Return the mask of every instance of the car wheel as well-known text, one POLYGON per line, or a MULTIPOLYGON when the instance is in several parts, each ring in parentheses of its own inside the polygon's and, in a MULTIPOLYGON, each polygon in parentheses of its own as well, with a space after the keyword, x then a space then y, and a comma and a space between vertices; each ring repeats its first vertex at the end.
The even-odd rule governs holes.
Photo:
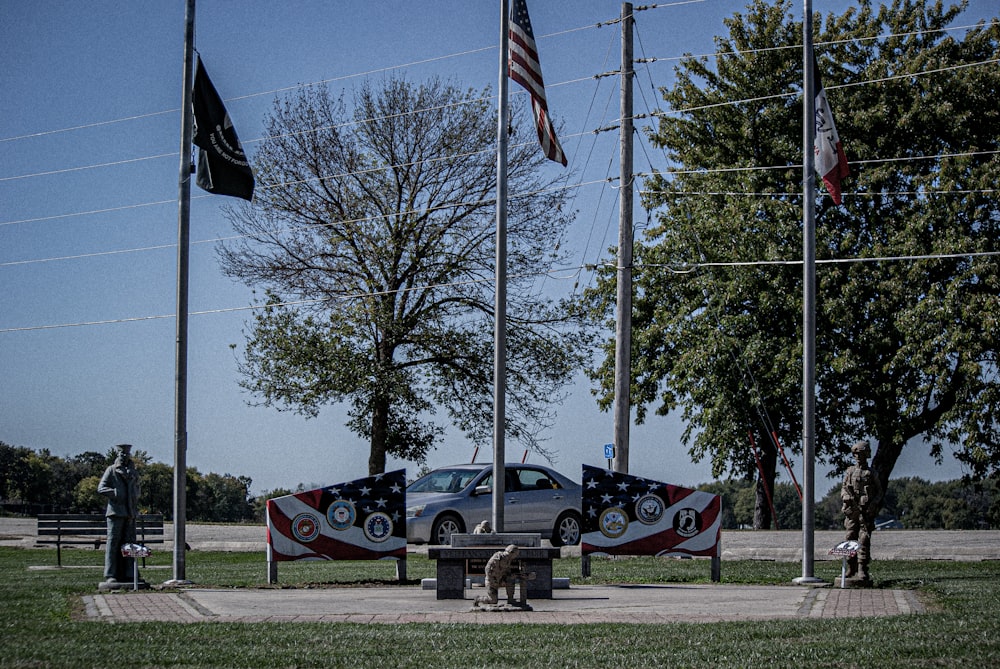
POLYGON ((560 547, 566 545, 575 545, 580 542, 581 536, 582 521, 580 515, 573 511, 568 511, 560 515, 555 525, 552 536, 550 541, 554 547, 560 547))
POLYGON ((450 544, 452 533, 464 533, 464 526, 462 520, 457 516, 450 514, 446 514, 437 518, 432 526, 431 537, 431 543, 439 545, 445 545, 450 544))

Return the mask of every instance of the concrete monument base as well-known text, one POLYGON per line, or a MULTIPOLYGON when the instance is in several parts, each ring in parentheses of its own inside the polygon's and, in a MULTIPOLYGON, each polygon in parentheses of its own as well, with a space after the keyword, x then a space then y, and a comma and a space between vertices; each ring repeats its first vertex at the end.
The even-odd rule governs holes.
POLYGON ((473 612, 514 612, 533 611, 531 605, 527 603, 508 602, 503 604, 486 604, 488 603, 477 604, 469 611, 473 612))
POLYGON ((98 584, 99 591, 128 590, 145 590, 150 588, 149 583, 141 579, 137 581, 118 581, 117 579, 111 578, 98 584))

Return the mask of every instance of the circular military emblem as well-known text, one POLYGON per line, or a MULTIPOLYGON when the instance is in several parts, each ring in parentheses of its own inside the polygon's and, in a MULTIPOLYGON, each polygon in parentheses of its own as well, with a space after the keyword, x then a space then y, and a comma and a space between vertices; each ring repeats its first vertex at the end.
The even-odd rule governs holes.
POLYGON ((327 511, 327 519, 330 526, 336 530, 343 531, 353 526, 356 518, 356 511, 354 506, 350 501, 339 499, 332 502, 327 511))
POLYGON ((628 519, 626 514, 621 508, 615 507, 611 507, 604 510, 599 517, 599 527, 601 532, 606 536, 613 539, 621 537, 625 532, 628 526, 628 519))
POLYGON ((637 500, 635 506, 636 515, 639 521, 647 525, 652 525, 658 522, 662 517, 664 510, 664 503, 660 497, 654 494, 649 493, 637 500))
POLYGON ((293 518, 291 525, 291 531, 296 540, 305 543, 310 542, 318 536, 320 531, 320 522, 318 517, 311 513, 306 512, 299 514, 293 518))
POLYGON ((700 514, 695 509, 689 508, 684 508, 677 513, 674 519, 673 526, 676 533, 683 537, 689 538, 695 536, 701 531, 702 525, 702 519, 700 514))
POLYGON ((369 540, 379 543, 385 541, 392 535, 393 525, 391 518, 386 513, 380 512, 374 512, 365 519, 364 526, 364 533, 369 540))

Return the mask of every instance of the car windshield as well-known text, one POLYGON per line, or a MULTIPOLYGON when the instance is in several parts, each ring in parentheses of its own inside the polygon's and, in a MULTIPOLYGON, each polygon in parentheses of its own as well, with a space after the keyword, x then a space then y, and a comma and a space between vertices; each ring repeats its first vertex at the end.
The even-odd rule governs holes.
POLYGON ((431 472, 411 484, 407 489, 407 493, 457 493, 466 487, 481 472, 477 470, 461 469, 439 469, 431 472))

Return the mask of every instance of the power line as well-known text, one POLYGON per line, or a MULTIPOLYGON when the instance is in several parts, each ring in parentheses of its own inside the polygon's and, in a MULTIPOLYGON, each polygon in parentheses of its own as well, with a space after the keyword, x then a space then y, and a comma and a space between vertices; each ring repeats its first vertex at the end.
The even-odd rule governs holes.
MULTIPOLYGON (((386 295, 494 282, 493 276, 445 283, 351 294, 333 297, 295 300, 272 303, 194 311, 189 312, 189 316, 211 315, 260 310, 270 308, 314 305, 332 301, 340 302, 363 299, 386 295)), ((138 322, 175 318, 177 314, 160 314, 155 315, 99 320, 17 327, 0 329, 0 334, 104 325, 138 322)), ((510 278, 529 278, 542 275, 558 280, 571 280, 583 267, 575 268, 565 268, 543 272, 511 274, 510 278), (554 271, 572 271, 573 275, 565 276, 555 276, 554 271)))
MULTIPOLYGON (((235 97, 228 100, 237 100, 298 89, 307 86, 328 83, 349 78, 457 57, 494 49, 494 46, 470 50, 394 66, 350 74, 321 81, 235 97)), ((7 266, 88 258, 99 256, 156 250, 176 246, 171 244, 64 256, 31 260, 23 260, 0 263, 0 267, 7 266)), ((164 204, 174 204, 174 199, 79 212, 11 221, 0 222, 0 226, 21 223, 60 219, 69 217, 111 212, 164 204)), ((31 174, 4 177, 0 177, 0 182, 76 171, 131 163, 167 157, 177 157, 177 152, 111 162, 88 166, 81 166, 31 174)), ((0 142, 6 142, 33 137, 139 119, 180 111, 174 109, 107 121, 80 125, 65 129, 33 133, 16 137, 0 138, 0 142)), ((995 59, 974 63, 965 63, 929 71, 905 74, 867 81, 826 87, 831 89, 836 88, 869 84, 904 78, 909 78, 999 62, 995 59)), ((739 168, 718 168, 710 170, 698 170, 688 171, 678 170, 661 172, 661 175, 671 174, 727 172, 775 169, 796 169, 797 165, 782 165, 739 168)), ((909 160, 934 159, 994 153, 997 152, 971 152, 967 153, 941 154, 933 156, 875 159, 863 161, 852 161, 852 164, 873 164, 887 162, 909 160)), ((823 43, 833 44, 874 39, 883 39, 890 36, 914 35, 949 30, 957 30, 977 26, 961 26, 935 30, 917 31, 823 43)), ((964 193, 994 193, 993 189, 945 191, 920 191, 912 194, 920 196, 935 195, 946 195, 964 193)), ((681 2, 638 7, 635 11, 700 2, 705 0, 690 0, 686 2, 681 2)), ((576 188, 597 183, 606 184, 612 182, 610 177, 601 180, 564 185, 568 188, 576 188)), ((753 195, 749 193, 737 193, 682 191, 674 194, 694 195, 709 194, 753 195)), ((793 47, 773 47, 766 49, 721 53, 715 55, 735 55, 776 49, 797 48, 793 47)), ((799 94, 798 93, 726 102, 721 104, 735 104, 799 94)), ((549 34, 542 37, 550 37, 587 29, 594 26, 585 26, 549 34)), ((242 236, 225 237, 192 242, 196 244, 209 243, 241 238, 242 236)), ((592 76, 558 83, 552 86, 563 85, 591 80, 592 76)), ((338 221, 334 224, 349 224, 374 219, 380 217, 371 217, 364 219, 338 221)), ((275 188, 288 187, 300 182, 266 185, 265 188, 275 188)), ((342 174, 316 177, 318 181, 346 176, 342 174)), ((377 119, 363 119, 342 124, 338 127, 371 121, 377 119)), ((766 196, 791 196, 786 193, 762 193, 754 195, 766 196)), ((453 105, 467 104, 487 98, 474 98, 456 103, 453 105)), ((694 107, 672 113, 682 113, 717 105, 709 105, 705 107, 694 107)), ((888 193, 853 193, 858 196, 885 195, 888 193)), ((432 160, 442 160, 471 155, 475 152, 465 154, 432 160)), ((418 113, 425 110, 415 110, 404 114, 418 113)), ((648 62, 654 62, 659 59, 642 59, 648 62)), ((467 203, 458 203, 452 206, 460 206, 467 203)), ((388 169, 402 165, 379 168, 388 169)), ((638 174, 635 176, 649 176, 649 174, 638 174)), ((612 23, 616 23, 621 20, 616 18, 612 23)), ((584 135, 580 133, 569 137, 584 135)), ((413 165, 423 161, 414 161, 413 165)), ((290 232, 297 228, 289 228, 290 232)))
MULTIPOLYGON (((491 277, 422 286, 352 294, 336 297, 286 301, 275 303, 213 309, 188 312, 192 316, 232 313, 265 309, 269 307, 303 306, 332 301, 345 301, 370 298, 382 295, 493 282, 491 277)), ((633 267, 638 272, 646 268, 665 269, 676 274, 688 274, 704 268, 771 266, 795 266, 803 264, 801 260, 760 260, 752 261, 681 263, 673 265, 662 263, 638 263, 633 267)), ((933 260, 1000 256, 1000 251, 939 254, 863 257, 832 259, 816 259, 816 264, 837 264, 933 260)), ((124 318, 29 326, 0 329, 0 334, 149 321, 174 318, 175 313, 124 318)), ((571 280, 581 271, 592 268, 583 264, 582 266, 510 276, 518 278, 528 278, 544 275, 557 280, 571 280), (554 276, 555 271, 573 271, 569 276, 554 276)), ((600 264, 614 268, 614 263, 609 262, 600 264)))
MULTIPOLYGON (((899 37, 918 36, 926 34, 957 31, 989 26, 996 22, 995 18, 990 21, 981 23, 959 26, 950 26, 941 28, 895 33, 883 33, 875 36, 857 37, 813 43, 815 47, 824 46, 833 46, 857 42, 871 41, 899 37)), ((758 54, 791 49, 801 52, 803 44, 789 45, 748 49, 741 49, 694 55, 686 54, 681 56, 663 57, 651 57, 642 61, 649 63, 729 57, 758 54)))
MULTIPOLYGON (((330 83, 428 64, 432 63, 496 50, 498 45, 491 45, 400 64, 351 73, 310 82, 226 98, 225 103, 269 95, 274 95, 312 86, 324 85, 330 83)), ((63 133, 143 119, 161 115, 180 113, 179 107, 171 109, 96 122, 8 137, 0 137, 0 143, 16 141, 63 133)), ((537 36, 535 40, 542 40, 588 29, 601 27, 601 23, 577 27, 537 36)))
MULTIPOLYGON (((332 126, 322 126, 301 131, 301 132, 247 140, 247 144, 285 137, 302 135, 329 129, 339 128, 457 106, 483 101, 490 98, 473 98, 437 107, 425 108, 384 116, 349 121, 332 126)), ((824 86, 828 90, 881 83, 895 80, 904 79, 993 64, 1000 62, 1000 58, 970 63, 963 63, 937 69, 908 73, 861 81, 824 86)), ((155 155, 89 165, 72 167, 20 175, 0 177, 0 182, 18 180, 121 165, 157 159, 178 157, 176 152, 155 155)), ((654 110, 648 111, 648 116, 658 117, 683 114, 709 109, 799 96, 801 92, 789 92, 764 96, 725 101, 667 111, 654 110)), ((592 80, 593 76, 566 81, 561 84, 576 83, 592 80)), ((599 128, 593 132, 598 132, 616 129, 617 125, 599 128)), ((406 165, 390 165, 379 169, 388 169, 406 165)), ((0 222, 1 225, 25 221, 0 222)), ((647 116, 632 116, 633 120, 647 116)), ((561 85, 556 83, 552 87, 561 85)))
MULTIPOLYGON (((753 261, 703 262, 685 262, 677 264, 659 263, 639 263, 634 267, 638 270, 645 268, 658 268, 667 269, 673 273, 680 274, 692 273, 700 269, 718 267, 791 266, 799 266, 803 265, 803 260, 757 260, 753 261)), ((1000 256, 1000 250, 989 252, 967 252, 936 254, 864 257, 821 259, 816 259, 815 264, 843 264, 935 260, 965 258, 990 257, 1000 256)), ((611 262, 605 265, 612 266, 611 262)))

